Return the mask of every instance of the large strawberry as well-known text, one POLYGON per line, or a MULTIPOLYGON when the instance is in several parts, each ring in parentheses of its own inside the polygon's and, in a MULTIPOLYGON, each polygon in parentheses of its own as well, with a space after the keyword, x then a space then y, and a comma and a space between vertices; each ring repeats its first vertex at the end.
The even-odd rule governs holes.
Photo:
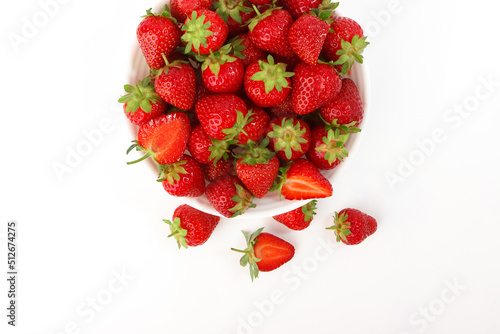
POLYGON ((182 110, 188 110, 193 107, 196 90, 196 75, 194 70, 191 65, 183 61, 174 61, 161 69, 155 80, 155 91, 164 101, 182 110))
POLYGON ((169 225, 171 233, 168 237, 174 237, 176 240, 179 248, 182 246, 186 248, 202 245, 207 241, 220 221, 220 217, 203 212, 186 204, 182 204, 174 210, 172 221, 162 220, 169 225))
POLYGON ((151 9, 147 9, 147 13, 139 25, 136 32, 138 41, 143 54, 149 67, 153 69, 159 69, 165 65, 165 57, 168 57, 173 50, 179 45, 181 36, 181 31, 176 24, 176 20, 171 18, 168 7, 166 4, 161 15, 152 14, 151 9))
POLYGON ((261 60, 255 61, 248 66, 245 71, 244 84, 245 92, 252 102, 258 106, 263 107, 269 107, 277 105, 284 101, 291 91, 291 77, 293 76, 293 72, 286 72, 286 65, 283 63, 275 63, 273 58, 270 54, 266 60, 261 60))
POLYGON ((342 80, 340 92, 329 102, 320 108, 320 113, 325 122, 335 125, 344 125, 349 127, 356 126, 362 121, 364 112, 363 105, 359 92, 355 83, 350 78, 343 78, 342 80))
POLYGON ((209 54, 211 51, 214 52, 220 48, 224 43, 228 35, 228 27, 226 23, 218 14, 213 11, 206 9, 200 9, 192 12, 190 17, 187 18, 181 30, 184 32, 181 39, 186 45, 185 53, 189 53, 191 50, 198 54, 203 55, 209 54))
POLYGON ((261 13, 257 11, 257 16, 250 20, 249 29, 250 30, 249 35, 254 44, 261 49, 281 56, 290 57, 294 55, 294 53, 288 41, 288 34, 290 27, 293 23, 293 19, 287 11, 271 7, 261 14, 261 13))
POLYGON ((230 141, 220 140, 210 138, 205 132, 200 124, 194 126, 188 140, 187 147, 192 157, 198 162, 202 164, 216 164, 220 159, 225 160, 229 158, 229 154, 230 152, 229 147, 231 143, 230 141))
POLYGON ((223 217, 232 218, 242 214, 248 209, 256 206, 253 202, 253 196, 248 190, 244 188, 243 184, 236 175, 225 175, 209 183, 205 190, 206 197, 217 212, 219 212, 223 217))
POLYGON ((303 230, 308 227, 309 227, 312 221, 315 214, 317 200, 314 200, 296 209, 277 215, 273 216, 273 219, 281 223, 291 229, 296 231, 303 230))
POLYGON ((301 158, 282 168, 279 178, 281 179, 278 185, 279 192, 285 199, 292 200, 296 200, 313 199, 330 197, 333 192, 332 186, 329 180, 324 177, 313 163, 306 159, 301 158))
POLYGON ((301 157, 309 150, 311 137, 310 129, 307 123, 297 118, 287 117, 280 117, 272 120, 269 125, 267 135, 270 139, 270 146, 282 160, 289 161, 295 160, 301 157))
POLYGON ((205 185, 203 172, 198 162, 190 156, 184 154, 181 158, 181 160, 170 165, 162 165, 159 167, 160 173, 158 181, 162 182, 162 184, 166 192, 173 196, 182 197, 196 197, 200 196, 204 193, 205 185))
POLYGON ((340 129, 333 129, 330 127, 323 125, 318 125, 313 128, 311 132, 311 146, 306 155, 307 159, 314 163, 320 170, 325 170, 332 169, 341 163, 344 158, 348 156, 348 152, 344 145, 349 137, 349 134, 341 133, 340 129))
POLYGON ((377 221, 372 217, 359 210, 350 208, 347 208, 335 213, 333 226, 326 228, 334 231, 337 237, 337 241, 342 241, 344 244, 351 245, 359 244, 369 236, 376 232, 377 228, 377 221))
POLYGON ((138 133, 137 138, 129 148, 127 154, 135 148, 138 151, 146 151, 145 155, 139 159, 127 163, 132 164, 144 160, 149 157, 152 157, 156 163, 161 165, 166 164, 172 164, 180 160, 186 148, 189 135, 191 129, 189 117, 184 112, 173 112, 168 114, 156 117, 140 127, 138 133))
POLYGON ((245 69, 243 61, 237 57, 229 54, 231 48, 231 44, 226 44, 217 51, 210 54, 203 62, 201 68, 201 77, 206 87, 214 93, 240 93, 243 87, 243 80, 245 69))
POLYGON ((152 119, 166 112, 167 105, 154 90, 154 85, 151 81, 151 77, 147 76, 142 80, 137 83, 135 87, 130 85, 125 85, 124 89, 127 93, 117 101, 124 104, 124 111, 128 119, 133 123, 140 126, 152 119))
POLYGON ((184 22, 191 13, 196 10, 201 9, 208 9, 212 6, 213 0, 170 0, 170 11, 172 16, 177 19, 178 22, 184 22))
POLYGON ((247 245, 246 250, 231 249, 244 254, 240 260, 240 264, 244 267, 248 264, 252 281, 258 277, 260 271, 267 272, 277 269, 292 259, 295 253, 295 249, 293 245, 282 239, 270 233, 262 232, 264 228, 260 228, 250 235, 247 232, 243 232, 247 245))

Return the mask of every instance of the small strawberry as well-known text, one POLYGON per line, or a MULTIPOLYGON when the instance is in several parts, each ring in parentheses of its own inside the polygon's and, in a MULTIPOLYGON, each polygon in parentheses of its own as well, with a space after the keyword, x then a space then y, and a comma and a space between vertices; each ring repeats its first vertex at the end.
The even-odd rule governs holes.
POLYGON ((294 20, 296 20, 304 14, 308 13, 312 10, 318 7, 322 2, 322 0, 281 0, 283 8, 290 13, 294 20))
POLYGON ((188 110, 193 107, 196 91, 196 75, 194 70, 191 65, 183 61, 175 61, 166 65, 160 71, 155 81, 155 91, 164 101, 182 110, 188 110))
POLYGON ((168 114, 159 116, 146 123, 139 128, 137 138, 129 148, 127 154, 135 148, 138 151, 144 151, 147 153, 142 157, 126 164, 131 164, 136 163, 150 157, 158 164, 172 164, 180 160, 186 148, 189 135, 191 128, 188 116, 182 112, 173 112, 168 114))
POLYGON ((314 15, 309 14, 305 14, 300 17, 291 25, 288 36, 291 49, 296 53, 301 60, 310 65, 315 65, 317 62, 323 46, 326 37, 329 30, 329 23, 314 15))
POLYGON ((281 223, 291 229, 296 231, 303 230, 308 227, 309 227, 312 221, 315 214, 317 200, 314 200, 298 208, 282 214, 273 216, 273 219, 281 223))
POLYGON ((177 21, 170 16, 168 5, 165 5, 163 12, 159 15, 153 14, 149 8, 146 14, 136 30, 137 37, 140 47, 148 65, 152 69, 159 69, 165 65, 165 57, 168 57, 180 43, 181 31, 177 26, 177 21))
POLYGON ((142 80, 137 83, 135 87, 125 84, 124 89, 127 93, 117 101, 124 104, 124 112, 128 119, 133 123, 140 126, 148 122, 152 119, 166 112, 167 105, 154 90, 154 85, 151 81, 151 77, 147 76, 142 80))
POLYGON ((248 247, 244 250, 240 250, 232 248, 232 250, 245 254, 240 258, 240 263, 244 268, 248 263, 252 281, 258 277, 260 271, 267 272, 277 269, 292 259, 295 253, 295 249, 293 245, 282 239, 270 233, 262 232, 264 228, 260 228, 250 235, 242 231, 248 247))
POLYGON ((181 160, 170 165, 162 165, 159 167, 160 173, 158 181, 161 182, 166 192, 173 196, 182 197, 197 197, 203 195, 205 188, 205 184, 203 172, 198 162, 190 156, 184 154, 181 158, 181 160))
POLYGON ((170 226, 171 233, 168 237, 174 237, 176 240, 179 248, 182 246, 186 248, 202 245, 207 241, 220 221, 220 217, 203 212, 192 207, 186 204, 183 204, 175 209, 172 220, 174 221, 162 220, 170 226))
POLYGON ((214 164, 221 160, 227 160, 229 157, 229 148, 230 142, 228 141, 214 139, 209 137, 204 131, 202 126, 198 124, 199 125, 194 126, 188 139, 187 148, 193 158, 201 164, 214 164))
POLYGON ((344 158, 348 156, 348 152, 345 147, 345 144, 350 134, 341 134, 340 129, 333 129, 324 125, 318 125, 311 130, 311 146, 306 155, 307 159, 314 163, 319 170, 327 170, 332 169, 342 162, 344 158))
POLYGON ((251 3, 246 0, 220 0, 214 2, 214 6, 216 13, 220 15, 227 24, 229 29, 229 35, 233 36, 248 31, 247 22, 257 14, 252 7, 251 3))
POLYGON ((253 197, 249 191, 245 189, 242 183, 237 176, 231 175, 225 175, 209 183, 205 189, 205 193, 208 200, 217 212, 219 212, 223 217, 232 218, 242 214, 248 209, 257 206, 252 203, 253 197))
POLYGON ((215 52, 213 52, 203 61, 201 68, 201 77, 206 87, 214 93, 237 93, 241 91, 243 87, 243 80, 245 69, 243 61, 239 58, 228 54, 231 48, 231 45, 227 44, 215 52))
POLYGON ((201 165, 204 175, 206 180, 210 182, 220 177, 227 175, 234 175, 236 174, 234 165, 235 161, 233 157, 229 157, 227 160, 221 159, 214 163, 210 163, 201 165))
POLYGON ((306 122, 296 118, 284 117, 272 119, 269 125, 267 135, 270 139, 270 146, 275 151, 279 158, 286 161, 290 161, 298 159, 306 153, 310 146, 311 135, 309 127, 306 122))
POLYGON ((248 145, 246 145, 241 153, 237 156, 238 160, 236 162, 236 172, 238 177, 252 194, 254 196, 258 198, 263 198, 269 191, 273 185, 278 175, 280 166, 279 160, 273 152, 266 148, 270 140, 266 137, 257 145, 250 141, 248 145))
POLYGON ((363 118, 363 112, 364 114, 363 105, 359 92, 355 83, 350 78, 343 78, 342 80, 340 92, 329 102, 321 107, 319 111, 324 121, 334 125, 344 125, 350 127, 359 125, 363 118))
POLYGON ((337 242, 342 241, 344 244, 351 245, 359 244, 369 236, 376 232, 377 228, 377 221, 372 217, 356 209, 347 208, 335 213, 333 226, 326 228, 334 231, 337 237, 337 242))
POLYGON ((231 44, 233 48, 235 55, 242 59, 243 63, 244 63, 245 67, 255 61, 259 60, 266 59, 268 53, 266 51, 262 50, 253 44, 253 43, 246 32, 245 34, 241 34, 232 39, 231 44))
POLYGON ((249 122, 243 127, 243 131, 238 135, 236 144, 241 145, 246 145, 249 140, 255 142, 259 142, 263 139, 266 134, 267 129, 270 121, 270 116, 262 108, 256 107, 252 107, 248 109, 249 117, 249 122))
POLYGON ((273 58, 270 54, 266 60, 258 60, 249 65, 246 69, 244 79, 244 87, 247 95, 253 103, 260 107, 268 107, 277 105, 284 101, 291 91, 291 77, 293 76, 293 72, 286 72, 286 65, 282 63, 275 63, 273 58))
POLYGON ((172 16, 179 22, 184 22, 191 13, 196 10, 201 9, 208 9, 212 6, 213 0, 170 0, 170 11, 172 16))
POLYGON ((251 19, 249 25, 249 35, 253 43, 260 49, 279 55, 287 57, 292 57, 294 53, 288 41, 288 33, 293 20, 290 14, 284 10, 271 7, 262 14, 256 10, 257 16, 251 19))
POLYGON ((192 12, 190 17, 187 18, 181 30, 184 32, 181 39, 186 45, 185 53, 189 53, 192 49, 196 53, 202 55, 210 54, 210 51, 214 52, 220 48, 224 43, 228 35, 228 27, 226 23, 218 14, 213 11, 206 9, 201 9, 192 12))
POLYGON ((292 162, 291 164, 281 169, 280 180, 278 187, 280 193, 285 199, 292 200, 299 200, 323 198, 330 197, 333 192, 332 186, 329 180, 324 177, 313 163, 306 159, 301 158, 292 162))

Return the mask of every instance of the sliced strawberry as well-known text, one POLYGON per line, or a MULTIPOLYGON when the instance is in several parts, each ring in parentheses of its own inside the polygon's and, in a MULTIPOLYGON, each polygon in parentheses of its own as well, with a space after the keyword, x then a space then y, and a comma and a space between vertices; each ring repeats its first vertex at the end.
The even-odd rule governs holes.
POLYGON ((181 158, 181 160, 171 165, 161 165, 159 169, 160 173, 158 181, 161 182, 166 192, 173 196, 182 197, 196 197, 200 196, 204 193, 205 185, 203 172, 198 162, 190 156, 184 154, 181 158))
POLYGON ((309 227, 312 221, 315 214, 317 200, 314 200, 296 209, 287 212, 282 214, 273 216, 273 219, 281 223, 291 229, 296 231, 303 230, 308 227, 309 227))

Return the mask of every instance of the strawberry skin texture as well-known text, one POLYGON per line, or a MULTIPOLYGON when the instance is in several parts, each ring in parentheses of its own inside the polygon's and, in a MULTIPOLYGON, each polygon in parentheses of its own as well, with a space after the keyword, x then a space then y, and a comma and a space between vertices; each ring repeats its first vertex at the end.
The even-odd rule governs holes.
POLYGON ((337 236, 337 241, 341 241, 347 245, 355 245, 360 243, 366 239, 369 236, 376 232, 377 228, 377 221, 371 216, 357 209, 347 208, 342 210, 335 215, 334 225, 326 229, 333 229, 337 236))
POLYGON ((184 154, 181 158, 182 165, 179 166, 185 171, 177 174, 179 176, 179 180, 171 179, 166 179, 161 182, 166 192, 173 196, 182 197, 197 197, 203 195, 205 188, 205 184, 204 175, 200 165, 195 159, 188 155, 184 154))
POLYGON ((220 177, 227 175, 235 175, 234 158, 230 157, 227 160, 223 159, 218 160, 215 164, 211 163, 201 165, 204 175, 207 181, 211 182, 220 177))
POLYGON ((270 16, 266 17, 256 24, 249 33, 250 38, 255 45, 262 50, 286 57, 291 57, 295 54, 289 44, 288 37, 288 32, 293 22, 293 18, 287 11, 280 9, 274 9, 270 16))
POLYGON ((252 207, 251 203, 252 197, 251 193, 247 190, 243 188, 243 184, 237 176, 231 175, 225 175, 209 183, 205 189, 205 193, 207 198, 217 212, 226 218, 230 218, 243 213, 250 207, 252 207), (243 201, 239 203, 234 200, 234 196, 239 194, 243 201), (238 194, 238 190, 237 185, 243 189, 243 193, 238 194), (230 210, 238 207, 239 210, 230 210), (241 208, 237 206, 241 204, 241 208))
POLYGON ((194 70, 189 64, 181 63, 172 63, 165 67, 155 81, 155 91, 164 101, 182 110, 188 110, 193 107, 196 91, 196 75, 194 70))
POLYGON ((257 237, 254 247, 254 253, 256 258, 261 259, 257 263, 260 272, 268 272, 278 268, 292 259, 295 253, 295 249, 293 245, 278 237, 269 233, 261 232, 257 237))
MULTIPOLYGON (((213 52, 217 51, 224 43, 228 35, 228 27, 225 21, 215 12, 211 10, 207 9, 200 9, 193 12, 196 13, 196 17, 198 18, 204 15, 205 17, 203 24, 210 23, 210 27, 206 28, 213 34, 206 36, 206 45, 201 44, 199 47, 193 45, 192 48, 193 51, 201 55, 208 55, 211 51, 213 52)), ((180 39, 186 43, 189 43, 186 37, 190 34, 189 30, 185 30, 180 39)), ((190 25, 190 16, 185 20, 183 29, 190 25)), ((194 32, 194 36, 198 34, 198 32, 194 32)))
POLYGON ((303 206, 293 210, 286 212, 282 214, 273 216, 273 219, 281 223, 291 229, 298 231, 303 230, 310 226, 313 219, 314 211, 316 208, 316 201, 311 201, 303 206))
POLYGON ((243 80, 245 69, 244 63, 240 58, 236 58, 234 61, 225 63, 220 65, 220 69, 218 75, 215 75, 208 66, 202 73, 202 79, 206 87, 211 91, 215 93, 237 93, 241 91, 243 86, 243 80))
POLYGON ((288 11, 292 16, 295 21, 303 15, 303 14, 308 13, 313 9, 318 7, 322 2, 322 0, 281 0, 282 5, 284 9, 288 11))
POLYGON ((182 112, 173 112, 168 114, 159 116, 151 120, 139 128, 137 140, 139 145, 146 150, 151 152, 155 161, 160 164, 172 164, 180 160, 186 148, 191 128, 188 116, 182 112))
POLYGON ((335 119, 339 125, 344 125, 355 122, 355 126, 362 122, 364 110, 360 95, 356 85, 351 79, 343 77, 340 91, 334 99, 320 108, 320 114, 327 123, 333 123, 335 119))
POLYGON ((352 19, 345 17, 336 17, 333 23, 331 23, 330 28, 334 31, 328 33, 325 39, 322 51, 322 54, 327 61, 335 61, 339 59, 337 52, 342 49, 341 42, 343 40, 349 42, 351 42, 354 36, 357 35, 362 38, 363 34, 363 31, 361 27, 357 22, 352 19))
POLYGON ((164 101, 158 101, 151 104, 151 110, 149 113, 144 111, 139 107, 136 111, 132 112, 127 112, 127 103, 124 104, 124 111, 127 118, 134 124, 140 126, 148 122, 152 119, 160 115, 164 114, 166 109, 167 105, 164 101))
POLYGON ((252 41, 248 34, 248 33, 238 35, 237 39, 241 40, 241 45, 246 48, 240 53, 246 58, 242 59, 245 66, 246 67, 255 61, 267 58, 267 52, 257 47, 252 41))
POLYGON ((320 54, 328 32, 329 30, 329 24, 325 21, 313 15, 305 14, 298 18, 290 27, 288 38, 291 48, 298 56, 301 59, 306 63, 310 65, 316 65, 318 58, 320 54))
POLYGON ((329 197, 332 195, 333 191, 331 183, 323 176, 315 165, 306 159, 302 158, 293 162, 286 172, 285 179, 281 187, 281 194, 285 199, 292 200, 299 200, 321 198, 329 197))
POLYGON ((270 116, 261 108, 257 107, 253 107, 247 111, 253 114, 249 117, 252 119, 249 123, 245 125, 242 132, 238 135, 237 142, 238 145, 245 145, 250 140, 256 143, 263 139, 265 135, 270 121, 270 116))
MULTIPOLYGON (((173 221, 177 218, 179 219, 180 223, 179 227, 187 231, 187 233, 184 237, 185 241, 185 246, 199 246, 203 244, 209 239, 220 220, 220 217, 203 212, 192 207, 186 204, 183 204, 176 208, 173 215, 173 221)), ((173 234, 175 230, 171 228, 173 234)), ((180 248, 180 241, 178 240, 180 248)))
POLYGON ((236 164, 236 172, 238 177, 252 194, 253 195, 258 198, 263 198, 269 191, 277 177, 279 172, 280 163, 278 157, 274 156, 266 163, 258 163, 254 165, 247 164, 242 162, 243 159, 239 159, 236 164))
POLYGON ((171 15, 179 22, 184 22, 191 12, 200 9, 208 9, 212 6, 213 0, 170 0, 170 7, 171 15))

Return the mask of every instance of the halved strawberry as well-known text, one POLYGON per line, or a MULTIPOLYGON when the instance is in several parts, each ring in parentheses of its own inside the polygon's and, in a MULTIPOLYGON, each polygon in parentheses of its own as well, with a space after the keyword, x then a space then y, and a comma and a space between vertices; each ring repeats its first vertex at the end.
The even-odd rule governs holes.
POLYGON ((161 182, 166 192, 173 196, 182 197, 197 197, 203 195, 205 188, 205 184, 203 172, 200 165, 195 159, 188 155, 184 154, 179 161, 169 165, 161 165, 159 168, 160 172, 158 181, 161 182))
POLYGON ((312 221, 315 214, 317 200, 314 200, 296 209, 286 212, 282 214, 273 216, 273 219, 281 223, 291 229, 296 231, 303 230, 308 227, 309 227, 312 221))
POLYGON ((232 218, 242 214, 248 209, 256 206, 253 202, 253 196, 248 190, 244 188, 243 184, 236 175, 225 175, 209 183, 205 190, 206 197, 217 212, 219 212, 223 217, 232 218))

